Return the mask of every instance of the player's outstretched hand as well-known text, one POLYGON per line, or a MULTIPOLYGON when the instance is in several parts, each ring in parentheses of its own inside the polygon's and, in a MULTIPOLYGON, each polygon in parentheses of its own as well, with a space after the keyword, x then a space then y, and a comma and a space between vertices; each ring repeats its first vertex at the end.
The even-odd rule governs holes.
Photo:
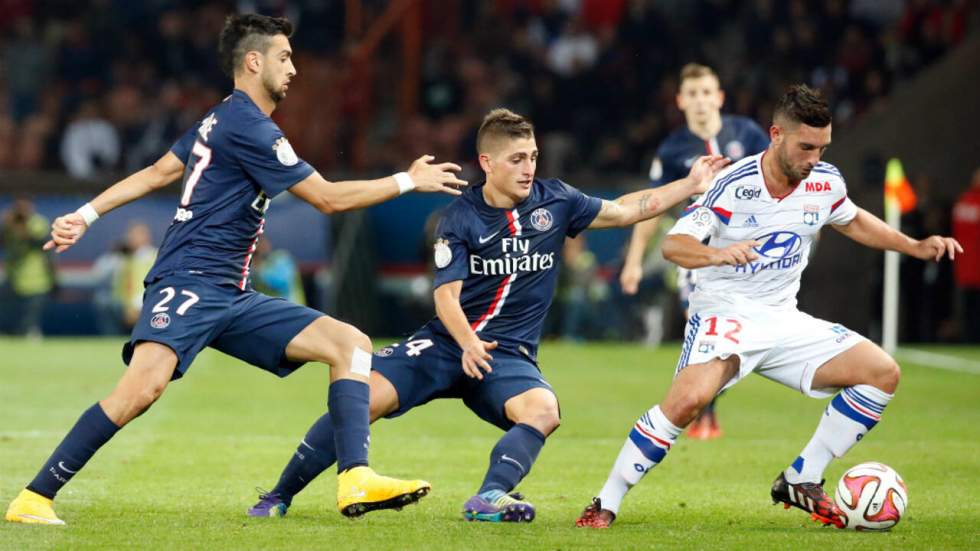
POLYGON ((460 188, 469 184, 465 181, 457 178, 455 174, 461 171, 461 167, 454 163, 429 164, 435 158, 430 155, 423 155, 412 163, 408 171, 415 185, 416 191, 425 192, 442 192, 454 195, 461 195, 460 188))
POLYGON ((624 266, 619 279, 623 292, 627 295, 635 295, 638 291, 638 286, 642 276, 642 266, 636 265, 628 264, 624 266))
POLYGON ((707 191, 712 181, 717 174, 731 163, 731 159, 720 155, 708 155, 699 157, 693 164, 688 176, 695 188, 692 195, 696 195, 701 194, 707 191))
POLYGON ((52 222, 51 239, 44 244, 43 250, 48 250, 55 249, 56 253, 61 253, 79 240, 88 228, 83 217, 75 211, 57 218, 52 222))
POLYGON ((957 252, 962 254, 964 250, 960 244, 953 238, 934 235, 917 242, 912 254, 917 258, 921 260, 933 260, 937 262, 941 260, 944 256, 948 256, 949 260, 954 260, 957 252))
POLYGON ((490 373, 492 368, 489 362, 494 358, 488 353, 499 345, 497 341, 490 342, 477 340, 464 348, 461 361, 463 370, 467 376, 481 380, 483 379, 483 371, 490 373))
POLYGON ((754 248, 762 244, 756 241, 742 241, 730 245, 722 249, 716 249, 713 265, 719 266, 724 265, 738 266, 747 264, 757 259, 759 255, 755 252, 754 248))

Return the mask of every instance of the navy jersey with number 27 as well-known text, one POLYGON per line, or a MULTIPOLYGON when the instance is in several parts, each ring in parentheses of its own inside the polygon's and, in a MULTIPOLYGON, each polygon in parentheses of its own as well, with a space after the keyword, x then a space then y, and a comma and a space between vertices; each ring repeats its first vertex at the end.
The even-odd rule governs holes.
MULTIPOLYGON (((552 301, 558 273, 561 250, 566 236, 573 237, 590 225, 600 210, 601 200, 587 195, 557 179, 542 180, 534 179, 529 197, 512 209, 495 208, 486 203, 483 196, 484 183, 470 187, 450 205, 438 228, 435 249, 435 287, 457 280, 463 280, 460 304, 472 328, 486 340, 498 340, 502 346, 524 347, 528 356, 535 357, 543 320, 552 301)), ((448 331, 437 318, 428 324, 436 331, 448 336, 448 331)))
POLYGON ((180 202, 171 226, 167 229, 155 264, 146 278, 148 283, 170 274, 181 273, 201 274, 220 284, 231 283, 243 290, 247 286, 250 263, 257 239, 263 230, 265 213, 271 198, 311 175, 315 170, 297 156, 279 128, 243 91, 235 90, 174 144, 170 150, 185 164, 180 202))

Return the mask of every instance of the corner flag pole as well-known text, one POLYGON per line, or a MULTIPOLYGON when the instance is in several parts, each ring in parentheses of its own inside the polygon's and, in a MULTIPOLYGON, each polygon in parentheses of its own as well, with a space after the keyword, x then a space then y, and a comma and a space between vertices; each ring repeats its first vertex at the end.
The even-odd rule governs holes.
MULTIPOLYGON (((899 313, 899 253, 892 251, 885 251, 883 312, 882 317, 882 347, 888 354, 894 354, 897 347, 897 337, 899 313)), ((900 229, 901 215, 914 209, 917 199, 905 175, 900 161, 894 157, 887 162, 884 193, 885 201, 885 220, 888 225, 896 230, 900 229)))

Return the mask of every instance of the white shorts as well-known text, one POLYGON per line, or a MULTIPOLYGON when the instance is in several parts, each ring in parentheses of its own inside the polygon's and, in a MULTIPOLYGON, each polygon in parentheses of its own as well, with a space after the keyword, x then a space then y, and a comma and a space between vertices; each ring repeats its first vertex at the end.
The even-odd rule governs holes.
POLYGON ((736 354, 740 360, 739 374, 729 381, 722 390, 729 388, 753 372, 814 398, 831 397, 838 389, 815 389, 810 387, 816 369, 831 359, 867 339, 841 325, 822 320, 794 309, 773 311, 739 312, 705 310, 692 314, 687 324, 683 346, 675 375, 688 365, 704 363, 716 358, 725 359, 736 354))

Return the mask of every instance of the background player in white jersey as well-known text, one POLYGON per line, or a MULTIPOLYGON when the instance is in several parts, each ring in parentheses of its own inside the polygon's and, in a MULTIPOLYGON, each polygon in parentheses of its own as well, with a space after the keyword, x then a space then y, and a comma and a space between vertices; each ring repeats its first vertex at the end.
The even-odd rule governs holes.
POLYGON ((627 491, 663 459, 680 432, 716 394, 754 372, 815 398, 834 395, 809 443, 771 485, 772 501, 805 510, 822 523, 844 528, 845 517, 822 488, 822 473, 833 457, 841 457, 876 424, 898 385, 900 370, 895 361, 875 344, 838 324, 816 319, 796 309, 796 297, 809 246, 821 226, 827 224, 864 246, 897 251, 923 260, 951 258, 963 250, 953 238, 934 236, 918 241, 896 231, 868 212, 855 206, 847 197, 844 180, 834 166, 819 161, 831 141, 831 113, 824 98, 804 85, 795 85, 779 100, 770 131, 772 143, 765 153, 744 159, 720 176, 671 231, 662 249, 666 258, 682 266, 700 269, 698 286, 691 299, 690 318, 674 381, 664 400, 643 414, 635 423, 601 491, 577 521, 576 525, 604 529, 614 520, 627 491))
MULTIPOLYGON (((708 66, 690 62, 681 69, 680 84, 676 100, 678 108, 684 113, 686 124, 669 135, 659 146, 650 169, 650 187, 657 187, 682 177, 687 173, 694 159, 703 154, 721 154, 736 162, 747 156, 762 152, 769 144, 768 136, 754 121, 746 117, 733 115, 722 115, 721 110, 725 97, 717 74, 708 66)), ((620 277, 620 281, 624 294, 636 295, 642 276, 643 258, 651 238, 656 234, 660 221, 659 217, 635 224, 620 277)), ((711 401, 688 428, 687 436, 696 439, 712 439, 722 436, 715 411, 715 400, 711 401)), ((696 282, 696 271, 677 266, 677 281, 680 303, 686 314, 689 298, 696 282)))

